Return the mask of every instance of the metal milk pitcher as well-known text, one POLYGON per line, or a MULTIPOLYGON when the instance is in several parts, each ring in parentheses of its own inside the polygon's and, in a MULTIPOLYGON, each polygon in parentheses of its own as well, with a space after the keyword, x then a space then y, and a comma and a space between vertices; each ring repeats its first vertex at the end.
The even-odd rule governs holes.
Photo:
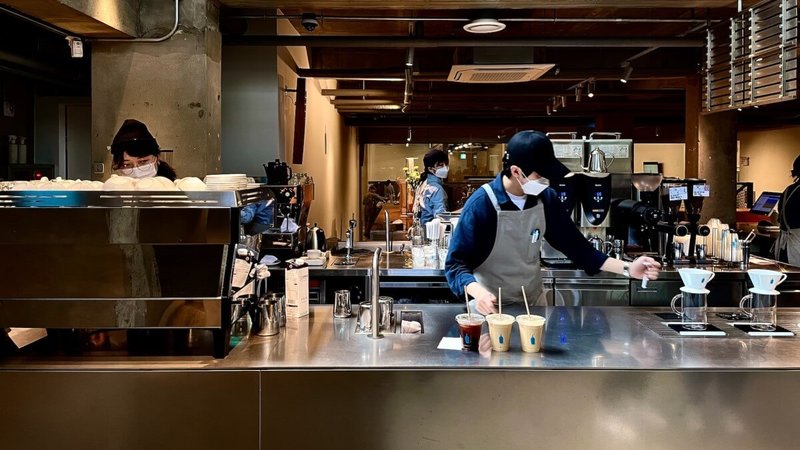
POLYGON ((270 297, 262 296, 259 300, 255 309, 256 322, 257 327, 254 327, 256 333, 260 336, 270 336, 277 335, 280 330, 280 317, 279 302, 274 295, 270 297))

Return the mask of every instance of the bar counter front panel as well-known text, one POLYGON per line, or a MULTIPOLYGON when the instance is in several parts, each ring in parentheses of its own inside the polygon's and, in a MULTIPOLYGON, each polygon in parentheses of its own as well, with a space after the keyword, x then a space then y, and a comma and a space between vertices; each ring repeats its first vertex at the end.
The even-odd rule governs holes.
MULTIPOLYGON (((389 334, 377 341, 355 333, 355 319, 332 319, 331 306, 314 306, 310 317, 290 320, 278 336, 245 338, 225 359, 68 358, 54 361, 9 359, 0 362, 0 395, 5 400, 0 419, 0 448, 203 448, 342 448, 421 449, 492 448, 674 448, 688 444, 704 448, 795 448, 795 424, 800 408, 800 338, 754 338, 727 326, 711 312, 712 321, 729 333, 722 338, 689 338, 670 335, 652 316, 664 308, 534 308, 547 319, 542 353, 522 353, 514 327, 509 353, 445 351, 435 349, 442 336, 458 336, 453 317, 464 309, 459 305, 410 305, 397 307, 423 311, 425 335, 389 334)), ((800 309, 786 308, 779 311, 779 324, 800 335, 800 309)))

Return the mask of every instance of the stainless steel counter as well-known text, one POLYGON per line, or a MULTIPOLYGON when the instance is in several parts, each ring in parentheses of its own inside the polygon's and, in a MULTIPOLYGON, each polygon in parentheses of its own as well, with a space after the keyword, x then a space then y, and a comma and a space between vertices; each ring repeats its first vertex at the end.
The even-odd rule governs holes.
MULTIPOLYGON (((191 358, 61 359, 56 361, 7 359, 0 362, 0 370, 32 368, 65 369, 165 369, 214 370, 247 369, 272 370, 371 370, 375 369, 418 370, 508 369, 515 370, 562 369, 678 370, 689 369, 728 370, 779 369, 800 369, 800 337, 778 338, 749 337, 709 312, 711 321, 727 332, 728 336, 711 338, 681 337, 664 326, 653 313, 669 311, 663 308, 634 308, 628 307, 582 308, 560 307, 534 308, 532 312, 547 317, 542 353, 526 354, 521 351, 516 326, 512 332, 511 351, 507 353, 490 352, 469 353, 436 349, 443 336, 458 337, 458 332, 453 317, 464 309, 459 305, 412 305, 396 307, 396 312, 406 309, 423 311, 425 335, 388 334, 376 341, 355 332, 355 319, 333 319, 330 305, 312 306, 310 317, 288 321, 287 326, 279 335, 271 337, 250 336, 241 342, 225 359, 191 358)), ((800 336, 800 309, 784 308, 779 311, 779 324, 800 336)), ((512 314, 525 313, 518 308, 506 308, 505 312, 512 314)))

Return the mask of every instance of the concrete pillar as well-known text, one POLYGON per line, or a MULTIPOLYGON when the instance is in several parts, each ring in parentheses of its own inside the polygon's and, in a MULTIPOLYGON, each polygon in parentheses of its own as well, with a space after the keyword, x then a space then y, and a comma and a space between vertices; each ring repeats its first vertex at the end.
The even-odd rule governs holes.
POLYGON ((736 111, 724 111, 700 116, 699 123, 698 176, 707 180, 711 190, 711 196, 704 202, 702 222, 714 217, 718 218, 724 223, 734 225, 736 221, 736 202, 737 134, 736 111))
POLYGON ((687 78, 685 90, 685 176, 688 178, 694 178, 698 177, 698 164, 699 126, 702 98, 702 93, 700 87, 700 77, 696 75, 687 78))
MULTIPOLYGON (((111 158, 107 148, 120 125, 127 118, 135 118, 144 122, 156 137, 162 149, 171 149, 175 152, 164 156, 175 168, 179 177, 203 175, 220 172, 221 78, 221 40, 218 28, 219 7, 215 0, 184 0, 180 2, 181 14, 179 31, 169 40, 159 43, 95 42, 92 47, 92 145, 93 161, 106 163, 105 173, 92 175, 98 180, 109 175, 111 158)), ((141 0, 139 18, 143 36, 161 36, 172 28, 174 17, 173 2, 160 0, 141 0)))
MULTIPOLYGON (((254 46, 231 46, 227 45, 222 47, 222 58, 224 62, 222 73, 222 110, 224 114, 222 120, 222 168, 225 173, 243 173, 260 176, 265 175, 262 164, 277 158, 284 159, 281 137, 281 114, 285 123, 294 123, 294 107, 280 98, 285 94, 282 90, 287 82, 280 77, 278 71, 278 55, 276 47, 254 46)), ((274 21, 262 21, 259 25, 259 34, 276 34, 276 25, 274 21)), ((285 138, 291 143, 292 135, 285 138)))

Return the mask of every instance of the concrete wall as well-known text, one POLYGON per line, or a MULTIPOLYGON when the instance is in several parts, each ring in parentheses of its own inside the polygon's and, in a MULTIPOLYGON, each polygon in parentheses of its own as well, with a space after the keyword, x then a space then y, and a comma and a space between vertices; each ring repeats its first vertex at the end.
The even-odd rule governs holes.
POLYGON ((633 172, 643 172, 643 162, 659 162, 663 164, 664 175, 670 177, 685 177, 685 144, 681 143, 667 144, 634 143, 634 161, 633 172))
POLYGON ((790 173, 793 162, 800 154, 800 127, 796 127, 750 132, 740 132, 738 136, 740 141, 740 157, 749 158, 749 165, 740 165, 739 180, 753 182, 756 197, 763 191, 775 191, 782 192, 793 180, 790 173))
MULTIPOLYGON (((92 52, 92 121, 93 125, 92 138, 93 161, 106 163, 106 177, 109 173, 110 156, 106 148, 121 124, 127 118, 135 118, 145 122, 163 149, 174 149, 172 160, 179 177, 203 175, 220 172, 220 125, 221 121, 220 88, 221 41, 218 29, 218 5, 212 0, 182 0, 181 5, 182 20, 179 32, 165 43, 95 43, 92 52)), ((142 22, 161 30, 169 19, 160 8, 151 20, 143 17, 142 22)))
MULTIPOLYGON (((344 236, 343 229, 354 212, 359 217, 359 181, 358 148, 355 129, 345 125, 343 120, 327 97, 321 95, 322 86, 317 80, 308 79, 306 84, 307 92, 307 113, 303 164, 292 164, 294 172, 306 172, 315 179, 315 198, 311 208, 309 221, 318 223, 325 231, 327 236, 344 236)), ((294 94, 282 96, 281 105, 281 127, 286 138, 282 146, 281 159, 289 161, 291 156, 292 131, 294 127, 294 94)), ((290 87, 296 86, 297 76, 284 61, 278 60, 278 76, 290 87)))

